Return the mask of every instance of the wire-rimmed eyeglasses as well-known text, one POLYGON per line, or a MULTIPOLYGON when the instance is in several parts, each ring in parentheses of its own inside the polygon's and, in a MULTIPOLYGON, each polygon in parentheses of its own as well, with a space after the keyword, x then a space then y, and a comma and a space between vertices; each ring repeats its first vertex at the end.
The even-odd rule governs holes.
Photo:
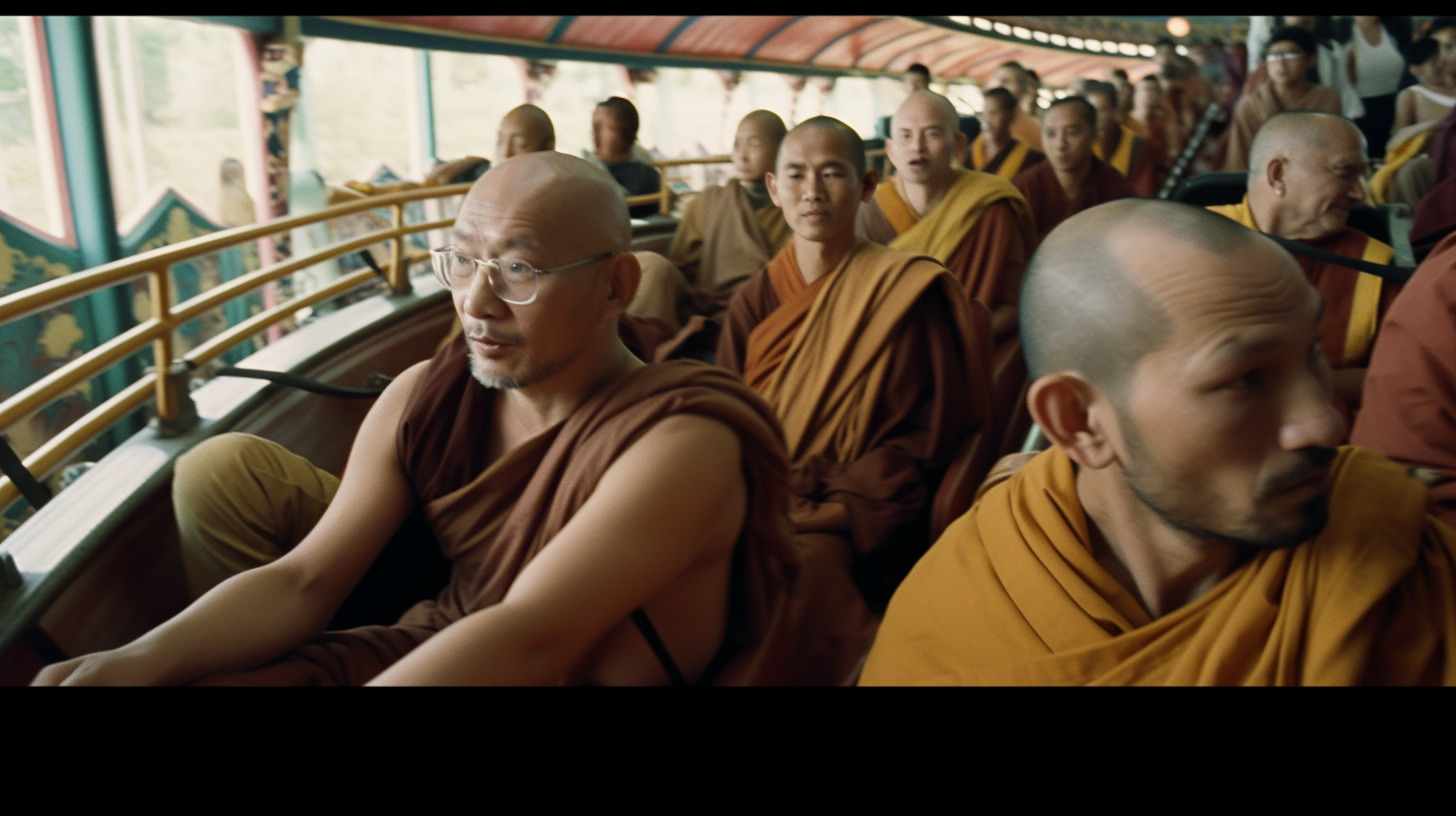
POLYGON ((443 285, 452 290, 468 284, 480 268, 484 268, 488 284, 496 296, 505 302, 514 305, 527 305, 535 300, 539 292, 539 277, 543 275, 581 266, 615 256, 619 252, 609 251, 550 269, 538 269, 525 261, 513 259, 499 259, 481 260, 465 254, 453 245, 430 250, 434 275, 443 285))

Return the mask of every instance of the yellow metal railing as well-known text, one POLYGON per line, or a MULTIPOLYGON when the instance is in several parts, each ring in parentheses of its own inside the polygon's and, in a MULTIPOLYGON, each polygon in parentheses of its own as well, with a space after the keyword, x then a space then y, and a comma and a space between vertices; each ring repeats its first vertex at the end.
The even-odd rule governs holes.
MULTIPOLYGON (((26 466, 35 474, 45 475, 75 453, 80 447, 153 397, 159 419, 167 423, 178 419, 181 404, 177 388, 186 386, 164 375, 173 359, 173 332, 225 302, 248 293, 285 276, 386 240, 391 243, 385 278, 392 293, 406 293, 410 290, 404 237, 408 235, 452 226, 454 218, 405 225, 404 208, 411 203, 462 194, 469 190, 469 184, 427 187, 360 199, 313 213, 221 231, 52 280, 0 299, 0 323, 8 322, 147 275, 151 314, 134 327, 102 343, 0 403, 0 430, 11 427, 102 371, 151 344, 157 367, 61 431, 24 459, 26 466), (391 225, 248 273, 174 306, 171 302, 170 271, 173 265, 298 228, 381 208, 392 209, 391 225)), ((214 336, 180 358, 195 365, 209 362, 260 331, 287 318, 302 309, 337 296, 375 278, 372 269, 349 273, 319 290, 272 307, 214 336)), ((20 495, 8 478, 0 477, 0 507, 6 507, 20 495)))

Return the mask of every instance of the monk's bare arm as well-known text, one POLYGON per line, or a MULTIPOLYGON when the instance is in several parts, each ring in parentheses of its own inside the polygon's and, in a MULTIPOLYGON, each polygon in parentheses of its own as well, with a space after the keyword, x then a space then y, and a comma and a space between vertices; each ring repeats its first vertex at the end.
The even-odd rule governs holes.
POLYGON ((212 589, 172 620, 126 646, 47 667, 36 677, 36 684, 178 684, 223 671, 247 670, 283 655, 319 633, 384 546, 413 504, 412 492, 400 469, 393 442, 398 423, 423 363, 397 378, 379 399, 362 424, 336 497, 313 531, 289 553, 271 564, 236 575, 212 589))
MULTIPOLYGON (((719 562, 726 583, 732 551, 746 514, 747 493, 737 435, 717 421, 686 414, 661 421, 619 457, 575 516, 523 571, 501 603, 472 614, 442 631, 377 678, 375 684, 546 684, 563 682, 634 609, 657 598, 685 575, 708 562, 719 562)), ((723 634, 721 624, 699 635, 715 649, 723 634)))

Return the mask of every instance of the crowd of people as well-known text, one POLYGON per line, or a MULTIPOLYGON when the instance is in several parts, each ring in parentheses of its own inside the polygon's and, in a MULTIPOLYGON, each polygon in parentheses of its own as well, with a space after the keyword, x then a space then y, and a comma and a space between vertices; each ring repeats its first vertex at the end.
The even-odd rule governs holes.
POLYGON ((771 110, 749 113, 734 134, 732 178, 688 201, 666 254, 633 251, 627 195, 657 191, 658 171, 634 156, 638 118, 630 101, 614 96, 595 108, 593 160, 557 153, 550 115, 527 104, 502 119, 494 164, 449 165, 441 173, 478 175, 432 268, 452 298, 460 326, 437 355, 398 376, 365 419, 342 479, 261 438, 221 435, 178 460, 173 491, 193 605, 130 645, 45 668, 38 683, 379 684, 1456 683, 1456 332, 1456 188, 1451 187, 1456 23, 1442 17, 1417 34, 1384 18, 1355 17, 1342 46, 1309 17, 1257 23, 1250 66, 1213 39, 1195 41, 1185 57, 1163 40, 1147 76, 1088 78, 1042 108, 1035 75, 1014 62, 990 72, 974 140, 922 65, 906 72, 906 97, 888 122, 886 177, 871 169, 861 134, 830 116, 788 125, 771 110), (1408 151, 1415 138, 1430 173, 1410 238, 1425 260, 1402 289, 1391 246, 1349 225, 1383 153, 1376 139, 1408 151), (1242 198, 1206 209, 1155 197, 1206 108, 1215 101, 1232 112, 1216 166, 1246 172, 1242 198), (1051 446, 1039 454, 1016 454, 1033 419, 1051 446))

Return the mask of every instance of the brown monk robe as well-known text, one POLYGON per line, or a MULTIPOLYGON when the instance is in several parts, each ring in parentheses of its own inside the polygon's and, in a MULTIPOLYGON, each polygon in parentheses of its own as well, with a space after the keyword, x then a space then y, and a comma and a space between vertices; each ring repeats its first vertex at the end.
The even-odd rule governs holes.
POLYGON ((805 286, 790 246, 745 286, 731 304, 719 346, 718 364, 743 375, 750 387, 764 395, 784 425, 797 498, 808 503, 838 502, 847 506, 848 524, 838 532, 853 549, 857 579, 869 595, 885 594, 924 547, 929 504, 948 459, 961 439, 990 423, 990 409, 983 383, 988 382, 988 320, 983 305, 966 301, 955 282, 933 261, 861 241, 835 271, 805 286))
POLYGON ((1438 481, 1431 489, 1432 515, 1456 527, 1456 234, 1451 234, 1428 256, 1410 279, 1383 322, 1366 378, 1363 406, 1351 434, 1352 444, 1370 447, 1406 465, 1439 470, 1438 481))
POLYGON ((758 271, 790 240, 792 233, 778 207, 772 201, 764 182, 765 173, 771 171, 786 129, 781 119, 769 110, 757 110, 744 117, 736 130, 732 151, 734 177, 722 185, 708 188, 687 202, 667 257, 683 274, 689 285, 679 320, 685 320, 691 315, 720 316, 737 288, 758 271))
POLYGON ((1052 165, 1047 161, 1025 171, 1017 177, 1015 185, 1030 205, 1037 227, 1037 241, 1041 240, 1059 224, 1076 213, 1105 202, 1135 196, 1134 192, 1123 175, 1094 157, 1087 177, 1074 195, 1069 198, 1059 182, 1052 165))
POLYGON ((1036 223, 1038 242, 1064 220, 1081 211, 1112 200, 1134 196, 1134 192, 1124 176, 1094 156, 1098 116, 1096 108, 1082 96, 1069 96, 1058 100, 1049 107, 1043 120, 1044 144, 1048 160, 1025 171, 1016 178, 1015 185, 1029 203, 1036 223))
POLYGON ((986 158, 987 149, 983 135, 978 135, 971 147, 972 169, 997 176, 1011 182, 1020 172, 1045 160, 1045 153, 1032 149, 1026 143, 1013 139, 1011 146, 1003 150, 990 159, 986 158))
MULTIPOLYGON (((366 626, 321 635, 286 657, 257 670, 211 676, 203 684, 362 685, 439 631, 473 612, 499 603, 524 568, 546 547, 592 493, 605 470, 648 429, 668 416, 686 413, 707 416, 732 428, 742 441, 746 472, 750 477, 750 515, 735 554, 733 608, 721 660, 741 664, 725 677, 688 677, 688 681, 793 682, 797 679, 786 665, 759 662, 751 647, 763 638, 784 580, 782 566, 789 557, 783 528, 785 479, 782 465, 773 464, 778 435, 774 418, 733 378, 700 363, 675 362, 643 367, 582 405, 568 418, 493 462, 486 459, 481 438, 498 391, 486 388, 469 375, 465 344, 452 344, 432 360, 399 426, 396 444, 430 528, 452 563, 449 583, 436 599, 419 603, 393 625, 366 626)), ((592 677, 571 677, 571 683, 591 682, 592 677)))
POLYGON ((1091 81, 1084 83, 1084 94, 1097 110, 1098 135, 1093 147, 1094 155, 1122 174, 1139 197, 1155 197, 1166 173, 1165 160, 1150 141, 1122 124, 1116 88, 1109 83, 1091 81))
POLYGON ((707 188, 687 203, 667 256, 683 274, 689 286, 683 317, 693 314, 716 316, 722 313, 739 286, 768 262, 788 241, 792 234, 778 207, 773 205, 762 185, 731 178, 726 184, 707 188))
POLYGON ((874 198, 860 209, 858 227, 869 240, 909 252, 928 255, 941 261, 962 286, 965 294, 991 310, 993 345, 991 365, 995 443, 987 451, 1003 449, 1010 441, 1002 439, 1011 427, 1025 429, 1013 419, 1025 413, 1019 404, 1026 377, 1015 313, 1022 273, 1036 241, 1034 224, 1026 201, 1012 185, 986 173, 956 169, 951 189, 933 211, 923 218, 905 203, 893 182, 881 183, 874 198))

